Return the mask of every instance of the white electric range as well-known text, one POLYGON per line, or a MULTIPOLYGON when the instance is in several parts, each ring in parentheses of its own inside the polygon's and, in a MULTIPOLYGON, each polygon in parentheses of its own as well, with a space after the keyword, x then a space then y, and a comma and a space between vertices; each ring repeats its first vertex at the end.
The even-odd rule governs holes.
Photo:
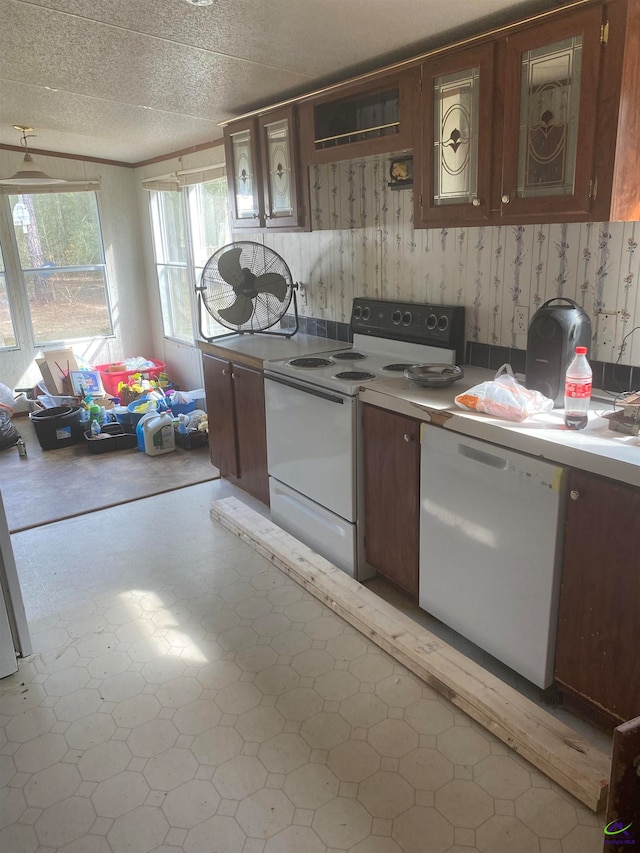
POLYGON ((300 358, 268 360, 264 364, 267 449, 272 520, 353 577, 362 580, 375 574, 364 558, 364 514, 362 506, 361 423, 358 400, 358 391, 417 363, 452 364, 461 363, 464 340, 464 308, 460 306, 438 306, 358 298, 353 303, 351 321, 354 344, 332 352, 321 352, 300 358))

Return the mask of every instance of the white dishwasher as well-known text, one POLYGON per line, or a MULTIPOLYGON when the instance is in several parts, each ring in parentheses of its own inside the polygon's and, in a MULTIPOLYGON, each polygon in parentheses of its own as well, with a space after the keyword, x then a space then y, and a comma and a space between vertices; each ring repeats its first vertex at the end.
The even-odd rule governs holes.
POLYGON ((492 444, 472 439, 437 426, 421 425, 421 481, 419 603, 421 607, 542 689, 552 684, 560 578, 560 538, 564 512, 564 468, 492 444))

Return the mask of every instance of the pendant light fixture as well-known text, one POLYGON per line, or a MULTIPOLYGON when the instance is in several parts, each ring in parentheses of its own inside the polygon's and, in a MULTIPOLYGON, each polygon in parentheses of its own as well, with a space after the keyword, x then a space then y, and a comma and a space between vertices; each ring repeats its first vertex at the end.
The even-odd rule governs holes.
POLYGON ((25 155, 22 164, 16 173, 8 178, 0 179, 0 184, 5 185, 28 185, 37 186, 61 184, 66 183, 65 179, 56 178, 52 178, 39 168, 35 164, 28 150, 27 138, 34 135, 33 128, 26 126, 14 125, 14 128, 22 133, 22 137, 20 141, 25 150, 25 155))

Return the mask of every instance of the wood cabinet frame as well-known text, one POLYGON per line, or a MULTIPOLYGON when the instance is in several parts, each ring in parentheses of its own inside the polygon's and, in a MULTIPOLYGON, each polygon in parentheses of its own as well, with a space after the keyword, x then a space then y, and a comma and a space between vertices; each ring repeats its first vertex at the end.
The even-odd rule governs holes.
POLYGON ((329 92, 301 101, 299 106, 301 158, 304 165, 327 163, 358 157, 390 152, 396 152, 414 148, 414 111, 419 88, 419 68, 371 76, 372 78, 357 84, 345 84, 336 87, 329 92), (398 133, 367 140, 346 143, 323 149, 315 149, 315 108, 333 102, 340 102, 379 92, 383 92, 398 87, 399 99, 399 122, 398 133))
POLYGON ((272 230, 279 229, 291 231, 308 230, 308 185, 306 170, 302 173, 300 168, 297 115, 295 107, 291 105, 232 122, 224 128, 225 152, 231 226, 233 230, 272 230), (266 142, 266 129, 269 124, 285 119, 289 125, 289 154, 291 166, 291 193, 292 213, 289 217, 274 214, 269 183, 268 149, 266 142), (239 217, 235 187, 233 146, 232 135, 245 131, 250 134, 252 156, 254 213, 252 217, 239 217))
POLYGON ((549 217, 585 217, 590 213, 593 188, 594 150, 596 145, 598 92, 602 49, 601 40, 602 7, 593 6, 571 12, 563 16, 509 35, 499 47, 499 64, 505 69, 502 107, 503 123, 501 185, 495 189, 494 209, 500 212, 502 222, 519 222, 548 221, 549 217), (526 51, 554 43, 579 34, 583 35, 574 191, 572 195, 545 195, 519 199, 516 191, 518 166, 521 74, 521 55, 526 51))
POLYGON ((266 426, 263 376, 261 371, 235 363, 220 357, 203 354, 203 365, 207 410, 210 414, 209 441, 211 462, 219 469, 222 476, 267 505, 269 501, 266 438, 266 426))
POLYGON ((414 220, 417 227, 448 226, 452 227, 487 223, 491 208, 492 136, 494 61, 495 45, 490 43, 442 55, 431 61, 425 62, 422 67, 420 121, 421 133, 415 133, 420 139, 420 155, 414 162, 415 187, 414 194, 414 220), (480 124, 478 141, 477 186, 477 206, 472 202, 438 205, 433 202, 434 173, 433 147, 436 130, 433 88, 435 79, 441 76, 477 66, 480 72, 479 95, 480 124))

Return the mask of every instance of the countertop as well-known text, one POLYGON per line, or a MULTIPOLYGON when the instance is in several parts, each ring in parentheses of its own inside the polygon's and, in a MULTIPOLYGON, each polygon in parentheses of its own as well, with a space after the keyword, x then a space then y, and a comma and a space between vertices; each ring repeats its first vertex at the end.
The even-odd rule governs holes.
POLYGON ((264 362, 270 359, 292 358, 313 353, 347 348, 349 344, 335 340, 297 333, 290 338, 272 335, 255 333, 257 334, 232 335, 215 339, 210 342, 198 341, 198 347, 204 354, 229 359, 235 363, 262 370, 264 362))
MULTIPOLYGON (((495 371, 464 365, 465 376, 451 386, 443 389, 422 388, 402 377, 376 380, 360 391, 361 401, 470 436, 563 465, 577 468, 635 486, 640 488, 640 436, 630 436, 610 430, 602 415, 613 410, 613 404, 592 400, 587 428, 579 431, 568 430, 564 425, 562 408, 534 416, 520 423, 498 419, 488 415, 463 410, 454 403, 454 396, 480 382, 494 378, 495 371)), ((201 341, 197 344, 203 354, 224 358, 245 366, 262 369, 265 361, 345 348, 348 344, 335 340, 297 333, 290 338, 259 334, 231 335, 208 342, 201 341)))
POLYGON ((461 409, 453 402, 456 395, 485 380, 494 378, 496 371, 464 366, 465 376, 448 388, 440 389, 422 388, 404 377, 377 381, 359 391, 361 401, 444 427, 453 431, 564 465, 577 468, 635 486, 640 488, 640 436, 630 436, 610 430, 606 419, 602 415, 613 410, 613 404, 592 400, 587 427, 579 431, 568 430, 564 425, 562 408, 533 416, 522 422, 513 422, 461 409))

